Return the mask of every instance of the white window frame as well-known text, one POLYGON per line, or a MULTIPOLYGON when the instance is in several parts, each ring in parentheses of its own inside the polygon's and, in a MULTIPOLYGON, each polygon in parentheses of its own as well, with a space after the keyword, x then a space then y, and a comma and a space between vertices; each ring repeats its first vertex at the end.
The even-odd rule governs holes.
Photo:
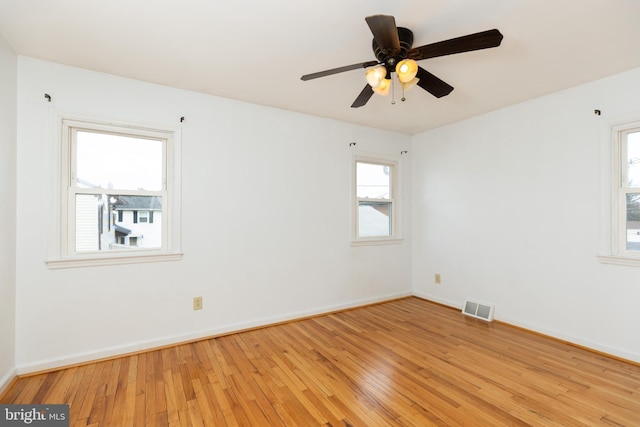
POLYGON ((402 205, 401 201, 402 187, 401 178, 402 174, 400 157, 391 155, 365 152, 353 152, 352 161, 351 187, 352 191, 351 222, 351 245, 356 246, 398 244, 403 241, 402 234, 402 205), (382 236, 360 237, 358 232, 359 228, 359 203, 362 201, 376 201, 379 199, 363 198, 357 198, 357 165, 359 162, 382 165, 390 167, 390 199, 380 199, 379 201, 391 204, 391 235, 387 236, 382 236))
POLYGON ((605 172, 609 169, 609 196, 610 206, 609 213, 604 212, 604 220, 609 222, 609 226, 603 224, 604 240, 605 253, 598 256, 599 261, 606 264, 610 264, 640 267, 640 252, 626 250, 627 242, 626 217, 627 213, 626 200, 627 194, 634 193, 640 193, 640 187, 628 187, 627 168, 626 134, 640 130, 640 113, 634 121, 628 118, 622 119, 613 119, 605 123, 602 137, 608 141, 608 146, 604 153, 610 153, 609 158, 610 164, 609 168, 603 168, 605 172))
MULTIPOLYGON (((49 254, 46 262, 48 267, 52 269, 165 261, 175 261, 181 259, 181 192, 181 132, 179 127, 163 125, 146 125, 122 121, 106 120, 60 113, 53 113, 53 127, 52 150, 53 164, 52 213, 49 229, 49 254), (156 249, 143 249, 132 251, 82 252, 78 253, 75 249, 75 194, 80 193, 91 193, 93 189, 79 188, 74 185, 72 173, 75 169, 75 161, 72 157, 72 134, 78 130, 101 132, 158 139, 163 141, 163 187, 157 194, 163 197, 162 216, 162 246, 156 249)), ((118 191, 122 194, 136 195, 136 191, 118 191)), ((138 195, 148 195, 148 192, 142 192, 138 195)))

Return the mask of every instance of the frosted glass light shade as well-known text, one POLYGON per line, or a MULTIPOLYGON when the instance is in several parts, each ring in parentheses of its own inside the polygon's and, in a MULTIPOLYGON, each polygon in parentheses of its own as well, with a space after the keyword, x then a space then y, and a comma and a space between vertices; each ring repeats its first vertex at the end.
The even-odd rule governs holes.
POLYGON ((373 87, 373 91, 378 94, 384 96, 388 95, 390 90, 391 84, 391 80, 389 79, 383 79, 377 87, 373 87))
POLYGON ((365 72, 365 76, 368 84, 373 88, 377 88, 385 79, 387 72, 386 67, 379 65, 374 67, 368 68, 365 72))
POLYGON ((405 92, 407 91, 418 83, 420 79, 417 78, 413 78, 413 79, 405 83, 406 82, 401 82, 402 87, 405 92))
POLYGON ((399 62, 396 67, 396 72, 401 83, 407 83, 415 78, 417 74, 418 68, 416 61, 410 59, 406 59, 399 62))

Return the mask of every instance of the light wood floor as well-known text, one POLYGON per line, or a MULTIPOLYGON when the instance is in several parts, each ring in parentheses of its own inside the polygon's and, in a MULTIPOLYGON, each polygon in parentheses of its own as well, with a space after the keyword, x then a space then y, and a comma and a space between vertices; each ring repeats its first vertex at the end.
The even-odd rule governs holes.
POLYGON ((416 426, 445 425, 494 426, 510 425, 559 426, 619 425, 640 427, 640 366, 616 360, 495 322, 490 324, 463 316, 459 312, 414 297, 377 305, 192 343, 19 379, 3 396, 0 403, 70 403, 71 426, 167 426, 416 426))

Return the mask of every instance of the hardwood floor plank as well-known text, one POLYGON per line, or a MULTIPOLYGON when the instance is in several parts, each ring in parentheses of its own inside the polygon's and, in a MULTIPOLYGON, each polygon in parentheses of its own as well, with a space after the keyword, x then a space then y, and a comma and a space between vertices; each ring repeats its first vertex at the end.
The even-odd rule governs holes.
POLYGON ((7 390, 4 397, 7 402, 24 403, 29 403, 35 400, 35 397, 44 383, 45 379, 47 378, 47 374, 39 374, 41 375, 31 376, 23 379, 19 379, 13 386, 16 390, 15 392, 11 389, 7 390))
POLYGON ((225 423, 230 427, 235 427, 239 426, 238 420, 235 415, 242 415, 242 418, 244 418, 244 414, 237 414, 234 411, 232 406, 228 399, 224 389, 220 383, 214 382, 216 383, 210 383, 215 397, 215 404, 214 408, 218 408, 220 412, 216 411, 217 415, 221 415, 225 423))
POLYGON ((74 405, 70 409, 70 417, 78 418, 79 414, 83 407, 85 398, 90 394, 89 391, 92 379, 97 375, 94 374, 99 364, 90 364, 82 367, 82 368, 78 373, 79 377, 75 379, 74 386, 70 388, 69 394, 64 398, 64 402, 74 402, 74 405))
POLYGON ((106 363, 96 363, 89 366, 94 366, 88 387, 83 395, 79 396, 80 398, 77 402, 73 400, 69 402, 73 402, 73 411, 70 410, 70 418, 72 412, 78 419, 85 420, 87 424, 93 408, 93 404, 96 394, 99 389, 99 382, 104 370, 106 363), (78 411, 76 416, 76 410, 78 411))
POLYGON ((60 377, 64 374, 64 371, 56 371, 46 375, 42 384, 37 390, 36 394, 32 397, 34 401, 46 401, 45 398, 48 394, 50 392, 51 388, 55 386, 60 377))
POLYGON ((110 416, 110 412, 111 408, 107 404, 108 396, 106 396, 106 385, 101 385, 99 391, 95 396, 94 401, 91 407, 91 412, 87 420, 87 424, 108 425, 107 423, 110 416))
POLYGON ((164 372, 164 393, 166 401, 166 406, 167 422, 172 423, 179 422, 179 412, 177 403, 176 392, 176 388, 174 382, 173 375, 171 369, 166 369, 164 372))
POLYGON ((377 426, 461 426, 466 425, 553 426, 640 425, 640 366, 496 322, 488 323, 464 316, 457 311, 413 297, 200 341, 17 379, 5 392, 0 403, 69 403, 70 425, 77 426, 313 426, 342 427, 377 426))
POLYGON ((199 378, 195 378, 192 385, 194 390, 195 395, 195 399, 189 402, 190 408, 191 410, 192 405, 196 407, 201 419, 204 426, 209 426, 214 425, 214 418, 212 413, 212 409, 211 402, 208 401, 206 393, 203 388, 199 378))
POLYGON ((205 383, 193 386, 196 390, 196 396, 206 425, 220 426, 224 427, 231 424, 226 421, 233 416, 229 412, 226 416, 221 403, 217 399, 216 394, 211 383, 205 383), (198 393, 201 386, 202 394, 198 393))
POLYGON ((204 419, 200 410, 198 403, 195 399, 187 401, 188 409, 188 415, 189 413, 188 421, 188 425, 194 427, 204 427, 205 423, 204 419))

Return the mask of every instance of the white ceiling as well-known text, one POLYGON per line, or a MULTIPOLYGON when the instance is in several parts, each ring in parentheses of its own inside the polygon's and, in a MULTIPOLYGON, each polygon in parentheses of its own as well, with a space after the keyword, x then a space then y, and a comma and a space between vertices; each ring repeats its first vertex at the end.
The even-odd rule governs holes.
POLYGON ((409 134, 415 133, 640 66, 640 0, 321 0, 236 0, 232 1, 196 0, 0 0, 0 33, 17 54, 141 80, 409 134), (414 31, 414 47, 497 27, 505 35, 501 47, 420 61, 420 65, 456 88, 451 94, 438 100, 417 86, 407 94, 407 101, 390 105, 391 98, 375 95, 363 108, 353 109, 349 107, 365 85, 363 69, 303 82, 300 75, 375 59, 371 47, 372 36, 364 18, 374 14, 394 15, 397 23, 414 31))

